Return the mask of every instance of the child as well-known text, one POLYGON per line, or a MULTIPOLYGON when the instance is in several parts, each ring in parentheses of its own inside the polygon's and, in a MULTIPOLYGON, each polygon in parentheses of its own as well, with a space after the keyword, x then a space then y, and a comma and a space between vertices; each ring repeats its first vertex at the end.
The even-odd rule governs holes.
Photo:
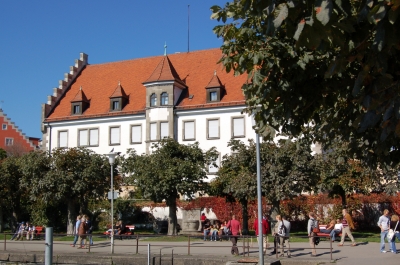
POLYGON ((218 230, 218 226, 213 226, 212 224, 210 229, 211 237, 211 241, 217 241, 218 230))

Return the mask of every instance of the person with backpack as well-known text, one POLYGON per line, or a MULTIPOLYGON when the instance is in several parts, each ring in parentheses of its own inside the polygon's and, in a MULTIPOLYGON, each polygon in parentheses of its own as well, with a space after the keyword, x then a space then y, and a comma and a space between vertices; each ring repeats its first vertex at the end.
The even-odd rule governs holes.
POLYGON ((312 250, 311 257, 315 257, 317 256, 315 247, 316 243, 316 241, 315 241, 317 237, 316 238, 317 233, 315 232, 318 228, 318 222, 316 219, 315 213, 314 212, 310 212, 309 214, 309 218, 307 228, 309 238, 309 242, 312 250))
POLYGON ((270 255, 274 255, 277 253, 278 249, 278 244, 280 244, 281 251, 280 252, 280 256, 283 257, 284 255, 284 242, 287 228, 285 226, 282 219, 281 215, 278 215, 274 218, 276 218, 276 223, 272 232, 272 236, 274 236, 274 249, 270 254, 270 255))

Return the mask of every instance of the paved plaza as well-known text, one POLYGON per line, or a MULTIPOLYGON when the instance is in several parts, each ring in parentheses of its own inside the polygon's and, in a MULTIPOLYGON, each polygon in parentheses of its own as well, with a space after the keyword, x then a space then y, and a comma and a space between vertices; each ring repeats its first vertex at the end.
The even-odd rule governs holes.
MULTIPOLYGON (((245 257, 241 256, 235 257, 230 254, 231 243, 228 241, 193 241, 189 244, 188 242, 167 242, 145 241, 140 240, 138 247, 135 239, 127 240, 115 240, 114 253, 119 256, 124 255, 131 257, 147 255, 148 245, 150 245, 150 252, 152 256, 159 256, 160 252, 163 258, 169 259, 173 254, 174 258, 185 257, 192 257, 223 260, 230 261, 237 261, 244 258, 249 259, 258 259, 258 247, 257 242, 253 240, 249 242, 250 249, 245 251, 245 257)), ((367 243, 359 242, 358 246, 354 247, 350 247, 350 242, 346 242, 342 248, 333 243, 333 251, 332 256, 337 264, 354 264, 373 265, 380 263, 387 265, 394 264, 400 264, 400 254, 386 253, 380 253, 379 248, 379 243, 367 243)), ((308 243, 291 243, 292 252, 292 258, 279 258, 282 264, 297 264, 311 262, 307 264, 327 263, 331 263, 330 244, 328 241, 321 241, 317 248, 318 257, 314 258, 310 257, 310 251, 308 243)), ((110 255, 111 248, 110 241, 97 242, 89 249, 79 249, 69 246, 71 242, 55 241, 53 249, 53 256, 63 255, 64 256, 94 256, 98 255, 105 256, 110 255)), ((45 247, 45 241, 6 241, 6 250, 4 250, 4 241, 0 241, 0 256, 7 253, 12 254, 37 254, 44 253, 45 247)), ((240 253, 243 254, 243 241, 239 240, 238 244, 240 253)), ((273 256, 266 256, 270 258, 276 258, 273 256)))

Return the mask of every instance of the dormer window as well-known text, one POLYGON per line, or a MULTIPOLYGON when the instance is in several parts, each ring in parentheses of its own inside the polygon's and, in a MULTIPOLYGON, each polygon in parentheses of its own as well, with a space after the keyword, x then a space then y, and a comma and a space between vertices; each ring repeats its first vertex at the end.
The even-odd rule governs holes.
POLYGON ((161 94, 161 105, 168 105, 168 93, 164 92, 161 94))
POLYGON ((110 97, 110 112, 115 111, 122 111, 123 107, 124 108, 128 101, 128 97, 124 91, 122 87, 120 81, 117 87, 114 91, 112 95, 110 97))
POLYGON ((157 97, 155 93, 153 93, 150 97, 150 106, 156 106, 157 104, 157 97))
POLYGON ((218 101, 217 91, 213 91, 211 93, 210 91, 209 99, 210 97, 210 101, 218 101))
POLYGON ((206 102, 208 103, 212 103, 221 101, 223 86, 220 81, 215 71, 213 76, 212 78, 206 87, 206 102))
POLYGON ((74 99, 71 102, 71 115, 82 115, 85 110, 89 107, 89 102, 84 93, 82 89, 82 87, 80 87, 80 88, 74 99))
POLYGON ((74 104, 73 105, 73 113, 71 114, 76 115, 82 114, 81 111, 81 103, 76 103, 74 104))

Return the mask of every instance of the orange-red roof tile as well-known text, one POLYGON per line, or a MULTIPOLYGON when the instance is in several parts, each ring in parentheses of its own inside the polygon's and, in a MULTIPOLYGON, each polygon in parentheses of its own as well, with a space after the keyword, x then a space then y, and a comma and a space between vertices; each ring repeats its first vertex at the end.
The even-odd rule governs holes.
POLYGON ((222 85, 217 75, 215 74, 217 73, 215 73, 210 81, 206 87, 207 88, 209 88, 222 87, 222 85))
MULTIPOLYGON (((178 78, 183 81, 187 88, 182 92, 184 96, 179 102, 178 108, 202 108, 215 106, 206 102, 206 92, 205 87, 209 84, 210 76, 216 71, 220 82, 223 86, 225 91, 220 103, 224 105, 238 104, 238 102, 244 102, 244 96, 241 89, 242 85, 246 82, 247 75, 243 75, 236 77, 231 73, 226 73, 221 64, 216 64, 222 55, 220 49, 211 49, 192 52, 172 54, 167 56, 159 56, 135 59, 101 64, 87 65, 47 118, 49 121, 56 120, 69 119, 71 115, 71 103, 81 86, 84 88, 87 99, 90 100, 90 105, 83 115, 77 116, 83 118, 105 116, 109 115, 109 104, 110 97, 115 89, 115 85, 119 80, 123 84, 125 93, 129 96, 129 102, 118 115, 126 115, 130 113, 139 113, 145 109, 146 103, 146 88, 143 84, 149 80, 153 81, 152 77, 160 63, 171 65, 171 75, 173 68, 178 78), (194 95, 190 100, 189 95, 194 95)), ((159 80, 166 78, 160 75, 159 80)))
POLYGON ((127 96, 125 92, 120 83, 120 81, 118 85, 116 88, 113 93, 110 97, 111 98, 124 97, 126 98, 127 96))
POLYGON ((84 93, 81 87, 80 88, 78 92, 75 96, 71 101, 72 102, 86 102, 88 101, 87 98, 84 93))

